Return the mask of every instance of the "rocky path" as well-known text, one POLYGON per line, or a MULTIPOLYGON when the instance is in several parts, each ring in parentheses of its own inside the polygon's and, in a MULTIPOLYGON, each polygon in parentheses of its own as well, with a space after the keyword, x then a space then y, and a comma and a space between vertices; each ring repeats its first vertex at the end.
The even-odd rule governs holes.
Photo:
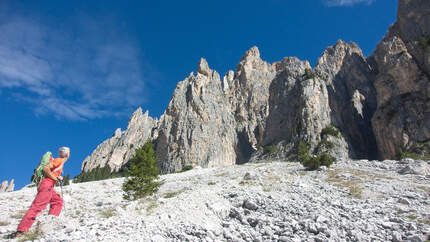
MULTIPOLYGON (((319 171, 305 171, 299 163, 277 162, 257 163, 221 168, 194 169, 190 171, 162 176, 164 183, 157 195, 132 202, 123 201, 121 187, 123 179, 113 179, 103 181, 73 184, 64 188, 66 207, 61 216, 57 218, 44 214, 38 219, 41 223, 38 230, 33 225, 32 234, 41 241, 243 241, 425 241, 430 232, 430 187, 429 164, 425 162, 403 161, 340 161, 330 168, 319 171), (418 173, 400 175, 399 170, 403 173, 418 173)), ((13 231, 35 195, 36 188, 25 188, 19 191, 0 194, 0 233, 4 235, 13 231)))

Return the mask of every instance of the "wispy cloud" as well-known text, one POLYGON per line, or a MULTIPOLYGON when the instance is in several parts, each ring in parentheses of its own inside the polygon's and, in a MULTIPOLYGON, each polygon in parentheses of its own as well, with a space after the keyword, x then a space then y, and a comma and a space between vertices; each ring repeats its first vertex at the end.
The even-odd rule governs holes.
POLYGON ((128 37, 119 26, 105 26, 106 20, 99 22, 85 16, 77 16, 72 20, 73 24, 49 24, 19 15, 12 16, 6 13, 0 13, 0 90, 12 92, 16 98, 27 102, 33 105, 36 114, 52 114, 59 118, 75 120, 84 120, 121 114, 145 102, 145 86, 141 51, 133 39, 128 37))
POLYGON ((343 6, 351 6, 357 4, 365 4, 369 5, 373 3, 373 2, 377 0, 323 0, 326 5, 330 7, 343 6))

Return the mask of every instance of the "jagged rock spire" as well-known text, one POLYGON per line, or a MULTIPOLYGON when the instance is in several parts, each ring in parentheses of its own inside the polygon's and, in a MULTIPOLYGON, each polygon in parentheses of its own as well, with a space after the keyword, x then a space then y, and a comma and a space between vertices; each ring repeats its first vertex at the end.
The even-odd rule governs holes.
POLYGON ((14 191, 15 184, 14 183, 14 179, 12 179, 9 183, 7 180, 2 182, 0 185, 0 193, 5 192, 10 192, 14 191))
POLYGON ((201 58, 198 64, 198 73, 200 73, 206 76, 209 76, 211 71, 211 69, 210 69, 208 64, 205 58, 201 58))

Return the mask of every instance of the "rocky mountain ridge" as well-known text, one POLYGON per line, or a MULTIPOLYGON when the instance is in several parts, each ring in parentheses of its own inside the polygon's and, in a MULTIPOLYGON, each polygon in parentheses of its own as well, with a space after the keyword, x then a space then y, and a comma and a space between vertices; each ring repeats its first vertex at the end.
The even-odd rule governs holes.
POLYGON ((98 166, 108 165, 117 170, 128 161, 134 150, 149 138, 156 144, 156 153, 163 172, 180 171, 184 166, 193 164, 204 167, 225 166, 270 158, 294 160, 299 142, 305 142, 313 153, 327 152, 338 159, 346 158, 363 159, 378 159, 396 158, 399 154, 412 153, 428 160, 430 152, 430 52, 423 47, 420 38, 430 38, 429 20, 430 12, 430 2, 425 0, 408 1, 399 0, 397 22, 392 25, 371 56, 364 57, 360 48, 354 43, 346 43, 340 40, 333 46, 327 48, 313 69, 308 62, 290 56, 272 64, 261 60, 258 48, 253 47, 245 53, 234 71, 228 71, 222 79, 216 71, 211 69, 205 59, 200 59, 196 74, 192 73, 184 80, 178 83, 168 107, 159 120, 149 117, 148 111, 143 115, 140 107, 133 115, 125 131, 117 130, 113 137, 104 142, 83 162, 82 170, 87 171, 98 166), (323 135, 326 128, 339 131, 339 135, 323 135))

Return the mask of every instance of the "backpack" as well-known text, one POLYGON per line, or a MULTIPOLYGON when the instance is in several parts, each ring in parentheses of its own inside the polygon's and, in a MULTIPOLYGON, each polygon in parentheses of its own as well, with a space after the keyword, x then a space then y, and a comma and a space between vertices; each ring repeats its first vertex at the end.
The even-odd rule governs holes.
POLYGON ((33 175, 31 178, 31 182, 37 184, 35 185, 39 185, 45 177, 45 175, 43 171, 43 169, 49 162, 53 160, 52 153, 48 151, 43 155, 39 164, 34 170, 33 175))

